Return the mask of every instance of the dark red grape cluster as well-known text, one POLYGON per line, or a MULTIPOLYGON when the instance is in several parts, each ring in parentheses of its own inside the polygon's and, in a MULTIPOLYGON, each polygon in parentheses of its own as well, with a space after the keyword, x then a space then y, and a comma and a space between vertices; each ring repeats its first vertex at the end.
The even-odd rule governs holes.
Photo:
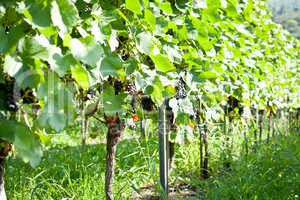
POLYGON ((126 86, 126 92, 127 90, 128 94, 133 95, 135 95, 137 92, 136 86, 132 83, 128 83, 126 86))
POLYGON ((21 97, 24 104, 29 104, 36 103, 37 101, 33 91, 31 88, 24 88, 26 89, 21 89, 20 92, 21 97))
POLYGON ((15 80, 14 79, 9 77, 5 77, 5 82, 0 84, 0 91, 1 101, 0 99, 1 109, 2 109, 6 111, 15 112, 18 110, 18 105, 16 101, 16 97, 14 91, 15 84, 15 80))
POLYGON ((235 111, 235 109, 238 109, 238 112, 241 116, 243 112, 243 107, 244 106, 240 105, 240 101, 236 98, 232 96, 229 96, 227 101, 227 105, 225 107, 225 113, 227 114, 231 113, 235 111))
POLYGON ((114 85, 115 95, 117 95, 121 93, 123 88, 123 84, 122 81, 118 80, 117 78, 115 81, 114 79, 114 85))
POLYGON ((141 103, 142 107, 144 110, 149 112, 154 110, 154 103, 151 98, 152 97, 147 96, 143 96, 141 99, 141 103))

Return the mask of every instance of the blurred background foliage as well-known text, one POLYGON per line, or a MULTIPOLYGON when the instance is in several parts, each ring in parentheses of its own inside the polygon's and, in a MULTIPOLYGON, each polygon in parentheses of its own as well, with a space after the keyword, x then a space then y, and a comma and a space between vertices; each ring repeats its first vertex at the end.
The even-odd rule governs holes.
POLYGON ((273 16, 274 21, 280 24, 297 38, 300 39, 300 0, 269 0, 269 6, 272 10, 273 16))

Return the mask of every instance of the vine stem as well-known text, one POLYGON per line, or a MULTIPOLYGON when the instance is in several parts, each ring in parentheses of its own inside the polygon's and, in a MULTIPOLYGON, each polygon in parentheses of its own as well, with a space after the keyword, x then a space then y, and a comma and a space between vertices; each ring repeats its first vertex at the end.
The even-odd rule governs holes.
POLYGON ((259 113, 258 123, 260 124, 258 124, 259 128, 259 143, 263 142, 262 141, 263 127, 263 117, 264 113, 263 110, 260 110, 259 113))
POLYGON ((6 199, 6 194, 4 186, 4 160, 5 160, 4 158, 0 158, 0 199, 2 200, 6 200, 7 198, 6 199))
POLYGON ((208 166, 209 158, 208 141, 208 133, 207 122, 204 122, 203 136, 204 150, 203 166, 202 173, 202 177, 205 179, 209 178, 209 173, 208 166))
POLYGON ((107 153, 106 158, 106 162, 105 183, 105 188, 106 200, 112 200, 114 199, 113 194, 113 180, 115 167, 116 147, 120 137, 121 137, 122 131, 124 128, 124 126, 120 120, 118 115, 111 117, 105 117, 107 128, 108 126, 107 137, 107 142, 106 147, 107 153))
POLYGON ((4 181, 5 163, 5 159, 10 151, 11 151, 11 145, 6 142, 7 141, 1 140, 0 141, 0 147, 1 145, 0 152, 0 199, 2 200, 6 200, 6 194, 4 185, 4 181))
POLYGON ((86 144, 86 135, 88 122, 87 121, 87 117, 85 115, 84 102, 85 101, 81 100, 80 108, 81 112, 81 141, 82 149, 84 149, 86 144))
POLYGON ((270 113, 268 117, 269 118, 268 125, 268 132, 267 139, 267 143, 269 143, 271 134, 273 137, 273 117, 271 113, 270 113))
POLYGON ((199 149, 200 147, 199 151, 200 149, 200 175, 202 174, 203 164, 203 143, 202 138, 203 138, 202 134, 203 136, 202 130, 203 132, 201 122, 201 116, 200 116, 202 111, 201 108, 201 101, 199 97, 198 98, 198 117, 197 115, 199 134, 199 140, 200 144, 199 149))
POLYGON ((258 143, 258 137, 259 123, 259 111, 257 107, 256 112, 255 120, 256 119, 255 125, 256 123, 254 134, 255 146, 255 150, 256 150, 258 143))

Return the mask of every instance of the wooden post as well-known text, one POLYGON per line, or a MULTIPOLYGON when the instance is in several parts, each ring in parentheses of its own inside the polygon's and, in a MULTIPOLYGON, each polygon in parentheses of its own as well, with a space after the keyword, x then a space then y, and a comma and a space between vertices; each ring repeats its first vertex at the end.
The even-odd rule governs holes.
POLYGON ((209 174, 208 167, 209 158, 208 141, 208 133, 207 122, 204 122, 203 135, 202 133, 203 138, 204 148, 204 153, 203 164, 202 173, 202 177, 205 179, 209 178, 209 174))
POLYGON ((256 120, 255 124, 256 124, 254 133, 255 147, 256 148, 258 144, 258 137, 259 123, 259 111, 257 107, 256 109, 256 115, 255 120, 256 120))
POLYGON ((296 128, 297 132, 300 132, 300 125, 299 124, 300 116, 299 112, 300 114, 300 108, 297 108, 296 111, 296 128))
POLYGON ((269 116, 268 131, 267 139, 267 143, 269 143, 271 135, 272 137, 273 135, 273 117, 271 112, 270 111, 269 116))
POLYGON ((227 169, 231 166, 230 165, 228 162, 228 136, 229 138, 228 134, 228 130, 227 115, 227 109, 224 113, 223 124, 223 129, 224 139, 223 144, 225 149, 224 152, 224 156, 223 160, 224 158, 223 164, 226 169, 227 169))
POLYGON ((248 156, 249 150, 248 143, 247 130, 249 130, 248 126, 243 124, 243 127, 242 132, 244 137, 245 147, 245 152, 246 156, 248 156))
POLYGON ((169 149, 169 145, 168 136, 166 128, 166 110, 165 101, 159 108, 158 118, 159 118, 158 122, 158 126, 159 130, 158 129, 159 137, 159 163, 160 179, 160 183, 162 188, 167 196, 168 196, 168 171, 169 149))
POLYGON ((197 115, 197 119, 199 135, 199 140, 200 144, 199 146, 200 150, 199 148, 200 154, 200 175, 201 177, 203 166, 203 130, 201 116, 202 112, 201 107, 201 103, 200 98, 198 98, 198 102, 197 115))
POLYGON ((259 129, 259 143, 262 143, 262 139, 263 129, 263 120, 264 110, 259 110, 259 120, 258 118, 259 125, 258 123, 259 129))

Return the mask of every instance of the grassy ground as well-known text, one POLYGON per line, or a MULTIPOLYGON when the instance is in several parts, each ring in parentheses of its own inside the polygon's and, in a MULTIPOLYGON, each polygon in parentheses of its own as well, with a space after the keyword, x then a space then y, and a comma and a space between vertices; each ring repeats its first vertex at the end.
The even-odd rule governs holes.
MULTIPOLYGON (((9 199, 27 200, 28 199, 61 199, 65 198, 70 199, 81 199, 88 200, 104 198, 104 191, 105 155, 106 153, 104 144, 99 144, 95 145, 88 145, 82 154, 80 147, 53 148, 45 152, 44 158, 38 167, 34 169, 17 159, 12 159, 7 163, 6 180, 6 186, 9 199)), ((156 146, 155 142, 149 142, 148 145, 139 143, 136 141, 123 140, 118 146, 117 159, 117 167, 114 187, 114 191, 117 199, 126 199, 131 196, 132 189, 147 181, 152 181, 152 175, 148 173, 152 162, 157 162, 151 160, 154 156, 148 156, 148 153, 153 154, 156 146), (148 152, 147 145, 152 150, 148 152), (137 151, 139 149, 144 151, 137 151)))
MULTIPOLYGON (((238 154, 234 157, 231 171, 222 171, 220 154, 224 150, 220 148, 221 141, 217 135, 211 135, 210 152, 210 169, 213 176, 209 179, 204 181, 199 179, 199 146, 196 140, 181 146, 177 145, 175 165, 170 175, 170 185, 175 186, 186 185, 197 194, 196 199, 299 199, 300 193, 300 136, 284 137, 278 137, 272 140, 272 145, 261 145, 256 154, 251 153, 247 156, 243 154, 238 154)), ((80 146, 58 145, 47 150, 41 163, 37 168, 33 169, 18 159, 11 158, 7 163, 6 170, 6 189, 9 200, 18 200, 41 199, 45 200, 56 199, 66 199, 83 200, 104 199, 104 193, 105 153, 106 155, 105 144, 90 145, 82 152, 80 146)), ((139 190, 141 186, 151 185, 157 188, 158 178, 158 145, 157 138, 152 138, 148 140, 143 140, 127 137, 122 140, 117 148, 117 163, 114 189, 115 199, 132 199, 132 193, 139 190)))
POLYGON ((280 136, 273 139, 271 145, 262 145, 257 151, 257 153, 252 153, 248 156, 244 156, 233 163, 232 171, 212 179, 207 186, 208 186, 207 199, 230 199, 234 200, 243 199, 252 199, 289 200, 296 200, 300 199, 300 135, 296 136, 280 136))

